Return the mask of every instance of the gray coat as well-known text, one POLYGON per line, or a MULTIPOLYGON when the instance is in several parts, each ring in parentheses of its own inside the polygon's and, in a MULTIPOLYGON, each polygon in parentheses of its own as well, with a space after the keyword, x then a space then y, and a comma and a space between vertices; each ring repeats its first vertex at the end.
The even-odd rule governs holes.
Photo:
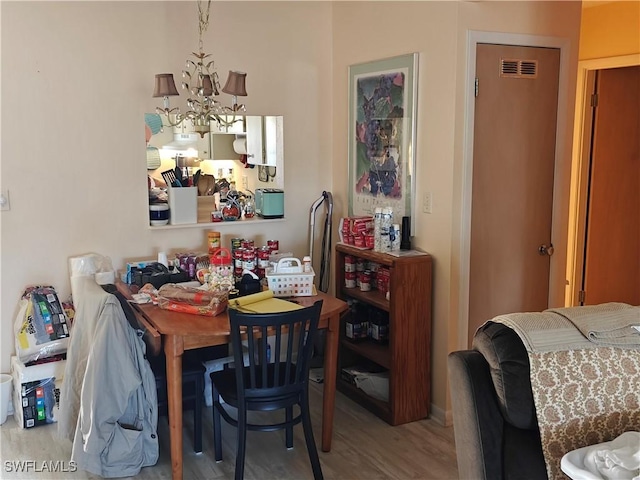
POLYGON ((157 433, 157 403, 155 379, 145 355, 145 345, 140 334, 130 326, 117 298, 103 290, 91 276, 73 279, 80 298, 74 298, 76 312, 61 395, 59 433, 73 441, 71 460, 75 461, 79 468, 104 477, 123 477, 137 475, 142 467, 153 465, 157 462, 159 452, 157 433))

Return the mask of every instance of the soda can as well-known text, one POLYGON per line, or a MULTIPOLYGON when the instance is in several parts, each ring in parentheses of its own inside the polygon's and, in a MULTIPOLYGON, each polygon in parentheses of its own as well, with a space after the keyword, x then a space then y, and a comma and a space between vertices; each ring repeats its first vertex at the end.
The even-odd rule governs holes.
POLYGON ((196 275, 196 255, 194 254, 189 254, 187 258, 187 269, 189 276, 190 279, 194 279, 196 275))
POLYGON ((187 266, 188 255, 183 253, 176 255, 178 259, 180 269, 188 273, 188 264, 187 266))

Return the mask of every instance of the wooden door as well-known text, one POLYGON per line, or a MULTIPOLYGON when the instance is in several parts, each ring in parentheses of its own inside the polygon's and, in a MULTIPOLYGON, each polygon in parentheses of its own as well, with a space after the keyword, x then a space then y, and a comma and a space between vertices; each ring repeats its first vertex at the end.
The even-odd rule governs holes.
POLYGON ((640 66, 598 70, 595 85, 598 105, 594 109, 590 170, 583 284, 584 304, 596 304, 613 301, 618 301, 636 305, 640 304, 640 66))
POLYGON ((478 44, 476 59, 477 94, 475 107, 470 252, 469 307, 469 343, 480 325, 497 315, 511 312, 540 311, 548 307, 550 256, 538 253, 541 245, 551 246, 551 232, 556 123, 560 54, 558 49, 478 44))

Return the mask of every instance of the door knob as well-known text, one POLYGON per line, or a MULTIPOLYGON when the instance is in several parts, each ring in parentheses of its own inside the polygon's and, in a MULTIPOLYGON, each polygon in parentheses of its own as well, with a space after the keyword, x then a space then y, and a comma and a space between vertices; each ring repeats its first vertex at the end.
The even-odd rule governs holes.
POLYGON ((554 252, 554 248, 552 244, 551 244, 547 246, 546 244, 543 244, 539 246, 538 250, 539 254, 544 256, 545 255, 549 256, 553 255, 554 252))

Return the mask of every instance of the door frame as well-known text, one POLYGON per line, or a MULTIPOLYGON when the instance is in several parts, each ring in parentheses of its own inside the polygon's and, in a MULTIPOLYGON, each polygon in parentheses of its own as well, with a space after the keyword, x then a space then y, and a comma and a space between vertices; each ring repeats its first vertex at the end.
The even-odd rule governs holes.
POLYGON ((590 99, 596 71, 605 69, 640 66, 640 53, 621 56, 609 57, 580 61, 578 63, 578 70, 572 156, 569 217, 567 251, 566 278, 569 280, 565 291, 565 306, 572 306, 579 305, 579 293, 582 285, 584 261, 583 253, 585 248, 585 235, 587 216, 587 194, 589 174, 589 164, 592 121, 590 99))
MULTIPOLYGON (((569 86, 570 73, 569 69, 571 55, 569 38, 468 30, 467 36, 467 76, 465 82, 465 118, 462 163, 462 200, 460 234, 460 261, 459 272, 460 276, 458 306, 459 310, 457 340, 459 350, 468 348, 469 307, 470 254, 472 184, 475 107, 474 99, 476 56, 476 48, 479 43, 533 47, 556 48, 560 50, 559 84, 556 135, 554 178, 554 198, 558 198, 558 192, 562 189, 561 180, 561 166, 557 160, 563 157, 564 151, 563 139, 566 138, 566 128, 568 113, 566 108, 559 108, 567 104, 567 91, 571 90, 569 86)), ((563 226, 556 224, 558 220, 557 207, 554 200, 551 237, 563 226)), ((551 256, 550 293, 553 285, 554 272, 559 269, 551 256)), ((566 248, 554 244, 557 258, 562 257, 558 253, 566 248)), ((564 264, 561 269, 564 278, 564 264)))

